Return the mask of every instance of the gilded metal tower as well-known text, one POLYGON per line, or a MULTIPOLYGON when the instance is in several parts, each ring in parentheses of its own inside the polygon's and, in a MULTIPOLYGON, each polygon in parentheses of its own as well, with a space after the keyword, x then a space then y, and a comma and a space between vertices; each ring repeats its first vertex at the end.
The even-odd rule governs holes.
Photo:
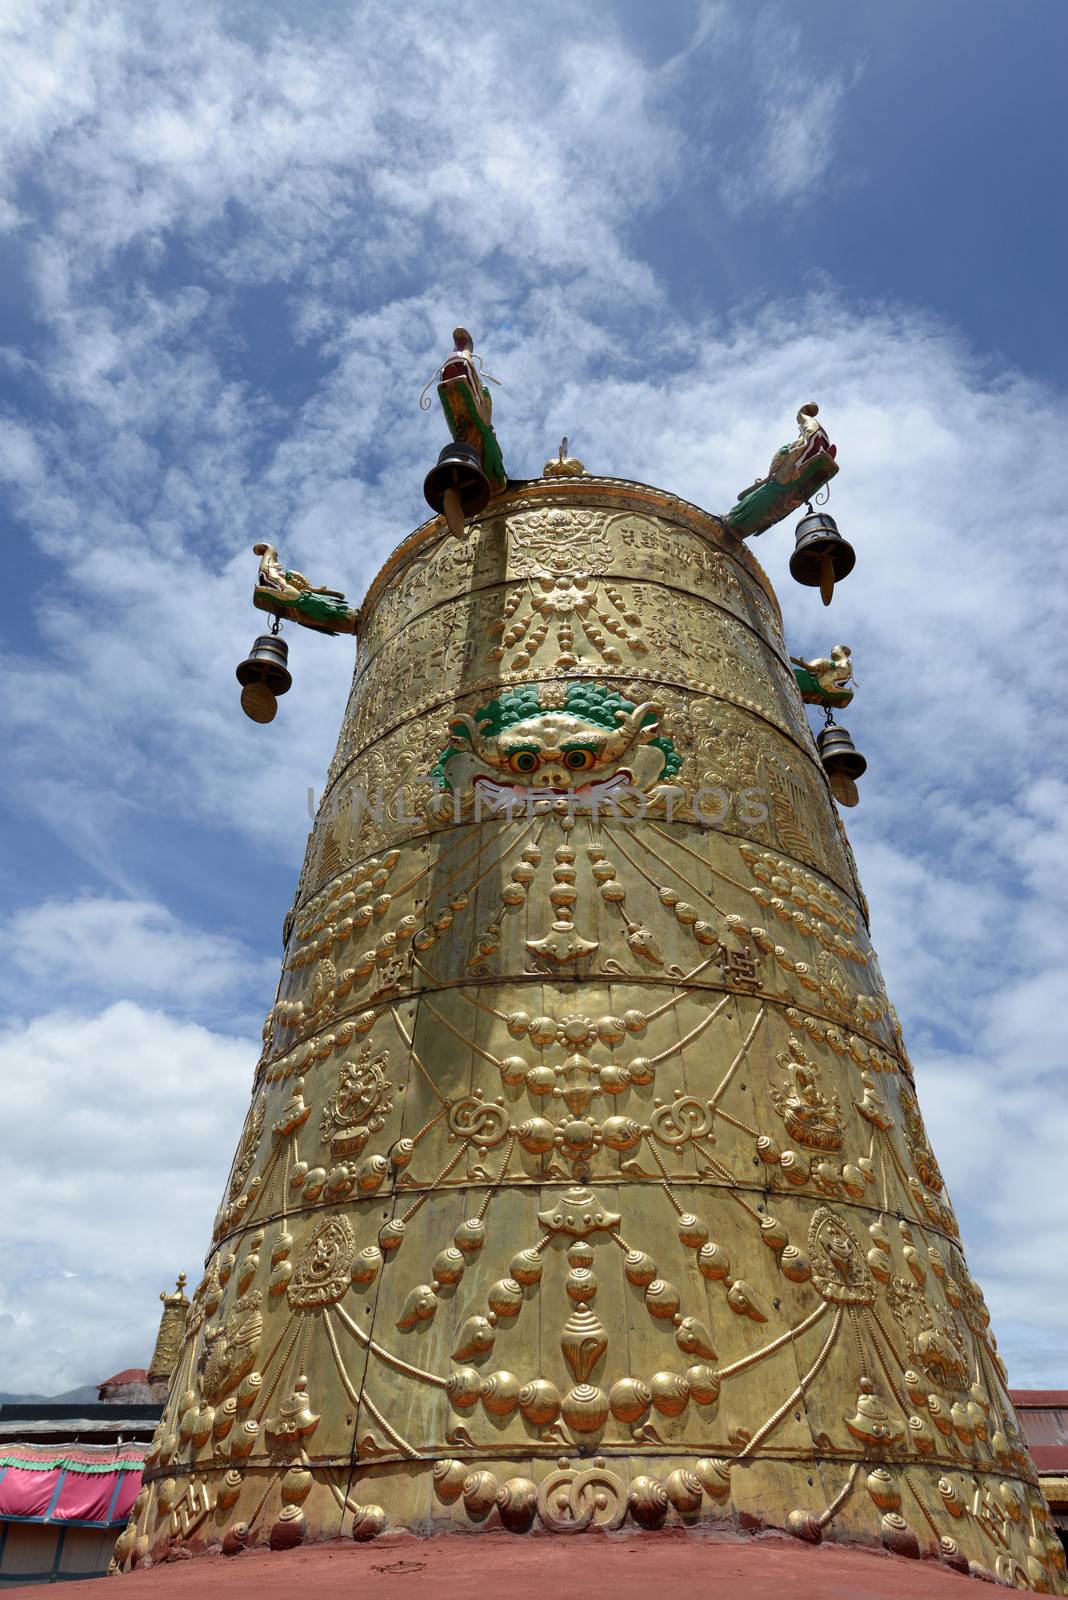
MULTIPOLYGON (((434 491, 454 499, 396 549, 356 613, 335 595, 320 616, 359 636, 354 683, 285 935, 284 965, 237 1148, 141 1496, 115 1556, 121 1566, 188 1549, 499 1525, 518 1534, 726 1522, 928 1554, 1021 1587, 1064 1593, 1064 1559, 1017 1427, 997 1350, 918 1107, 912 1069, 868 937, 865 900, 802 700, 773 590, 735 525, 643 483, 593 477, 563 452, 538 480, 508 481, 474 510, 462 472, 434 491)), ((313 589, 272 555, 279 614, 313 589)), ((812 583, 828 583, 824 547, 812 583)))

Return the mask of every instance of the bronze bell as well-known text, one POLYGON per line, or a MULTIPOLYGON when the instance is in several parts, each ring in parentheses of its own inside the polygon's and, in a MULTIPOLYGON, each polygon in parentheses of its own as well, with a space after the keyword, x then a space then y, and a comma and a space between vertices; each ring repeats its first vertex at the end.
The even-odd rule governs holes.
POLYGON ((437 463, 425 477, 424 494, 429 505, 439 514, 444 513, 451 532, 458 538, 464 538, 466 520, 483 510, 490 500, 491 488, 478 451, 473 445, 451 440, 441 451, 437 463))
POLYGON ((817 736, 817 746, 820 758, 828 777, 832 793, 841 804, 851 807, 857 805, 859 798, 855 782, 867 769, 867 760, 855 747, 847 729, 833 722, 828 722, 817 736))
POLYGON ((259 723, 268 723, 274 719, 277 709, 277 697, 289 691, 293 680, 288 669, 288 645, 280 636, 269 634, 259 636, 254 642, 250 654, 236 669, 236 677, 243 687, 240 698, 242 709, 250 719, 259 723))
POLYGON ((856 558, 854 549, 839 532, 833 518, 826 512, 810 512, 797 524, 795 548, 789 563, 791 574, 802 586, 819 587, 824 605, 830 605, 834 584, 852 572, 856 558))

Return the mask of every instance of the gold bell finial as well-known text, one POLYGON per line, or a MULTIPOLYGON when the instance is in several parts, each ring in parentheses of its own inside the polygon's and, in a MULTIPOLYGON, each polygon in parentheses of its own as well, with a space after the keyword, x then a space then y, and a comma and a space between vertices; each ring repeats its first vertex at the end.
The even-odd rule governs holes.
POLYGON ((543 476, 549 478, 568 478, 588 475, 582 461, 567 454, 568 440, 565 435, 560 442, 558 458, 552 458, 546 462, 543 471, 543 476))
POLYGON ((821 762, 828 776, 830 788, 839 804, 851 807, 857 806, 859 799, 855 781, 867 770, 867 759, 857 750, 847 729, 835 722, 828 706, 827 722, 817 737, 817 747, 821 762))
POLYGON ((809 503, 808 514, 797 524, 795 549, 790 558, 790 573, 803 586, 818 587, 825 607, 831 603, 835 583, 850 574, 856 562, 855 550, 840 533, 834 520, 828 513, 813 510, 809 503))
POLYGON ((259 723, 268 723, 274 719, 277 709, 277 697, 287 692, 292 684, 292 677, 288 670, 288 644, 274 630, 269 634, 260 636, 255 640, 249 656, 236 668, 236 676, 242 687, 240 701, 242 709, 250 719, 259 723))
POLYGON ((444 515, 450 530, 457 538, 465 538, 467 521, 486 508, 491 497, 491 484, 483 469, 478 449, 472 444, 454 440, 442 448, 437 462, 427 475, 424 484, 424 495, 431 508, 440 515, 444 515))

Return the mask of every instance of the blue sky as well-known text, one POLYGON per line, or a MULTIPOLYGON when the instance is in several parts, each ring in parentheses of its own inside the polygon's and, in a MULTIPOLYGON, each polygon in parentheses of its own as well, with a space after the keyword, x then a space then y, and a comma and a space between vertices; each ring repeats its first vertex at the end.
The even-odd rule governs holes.
POLYGON ((593 471, 645 478, 722 511, 789 434, 798 403, 815 396, 841 452, 833 509, 860 558, 829 615, 787 579, 788 527, 758 541, 800 655, 851 642, 861 686, 849 723, 871 766, 850 825, 883 966, 917 1068, 920 1096, 1015 1383, 1068 1382, 1061 1170, 1068 1136, 1063 1028, 1065 879, 1063 443, 1068 422, 1062 154, 1068 14, 1059 0, 896 0, 894 5, 708 3, 200 6, 13 2, 0 25, 8 93, 0 110, 0 523, 10 582, 3 632, 2 1064, 10 1117, 19 1119, 0 1221, 0 1389, 59 1390, 148 1358, 161 1288, 180 1267, 195 1276, 241 1117, 309 821, 305 797, 328 766, 352 666, 345 640, 293 639, 294 693, 268 731, 240 717, 232 671, 259 627, 249 602, 254 539, 267 536, 301 569, 358 597, 387 552, 423 514, 420 486, 442 431, 416 404, 456 320, 467 322, 496 375, 499 433, 513 473, 535 473, 565 431, 593 471))

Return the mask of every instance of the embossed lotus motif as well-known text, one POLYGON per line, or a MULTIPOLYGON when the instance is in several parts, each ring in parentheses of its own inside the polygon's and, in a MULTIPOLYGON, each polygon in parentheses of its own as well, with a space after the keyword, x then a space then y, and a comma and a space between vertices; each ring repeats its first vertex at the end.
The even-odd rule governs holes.
POLYGON ((320 1416, 312 1411, 307 1393, 307 1380, 302 1374, 297 1380, 291 1393, 284 1398, 275 1414, 266 1419, 265 1432, 273 1449, 291 1452, 299 1448, 301 1440, 311 1435, 319 1424, 320 1416))
POLYGON ((944 1180, 927 1138, 926 1132, 916 1099, 907 1088, 903 1087, 900 1096, 905 1135, 916 1170, 922 1183, 936 1194, 941 1194, 944 1187, 944 1180))
POLYGON ((235 1159, 234 1167, 229 1187, 229 1197, 232 1201, 242 1190, 254 1163, 265 1120, 267 1097, 262 1091, 254 1101, 250 1110, 235 1159))
MULTIPOLYGON (((890 1311, 905 1337, 910 1357, 929 1382, 950 1393, 964 1393, 969 1386, 970 1374, 962 1340, 949 1315, 933 1307, 921 1284, 895 1276, 887 1286, 886 1295, 890 1311)), ((951 1283, 948 1292, 954 1293, 955 1285, 951 1283)))
POLYGON ((605 534, 603 513, 578 509, 553 507, 520 512, 516 515, 515 570, 523 576, 538 577, 544 574, 573 572, 577 561, 602 566, 611 559, 611 547, 605 534))
POLYGON ((896 1451, 903 1446, 907 1437, 907 1430, 902 1419, 893 1415, 870 1379, 865 1377, 860 1380, 860 1389, 854 1413, 845 1419, 848 1430, 856 1439, 869 1448, 885 1447, 896 1451))
POLYGON ((592 1189, 577 1187, 564 1190, 557 1205, 538 1213, 539 1220, 548 1231, 566 1234, 576 1238, 584 1238, 592 1233, 618 1230, 621 1219, 620 1214, 606 1210, 592 1189))
POLYGON ((837 1152, 842 1146, 845 1131, 840 1109, 840 1097, 835 1089, 827 1097, 819 1087, 819 1068, 806 1054, 796 1038, 791 1037, 788 1052, 780 1052, 776 1060, 791 1076, 779 1087, 771 1086, 768 1091, 769 1097, 793 1137, 808 1148, 837 1152))

